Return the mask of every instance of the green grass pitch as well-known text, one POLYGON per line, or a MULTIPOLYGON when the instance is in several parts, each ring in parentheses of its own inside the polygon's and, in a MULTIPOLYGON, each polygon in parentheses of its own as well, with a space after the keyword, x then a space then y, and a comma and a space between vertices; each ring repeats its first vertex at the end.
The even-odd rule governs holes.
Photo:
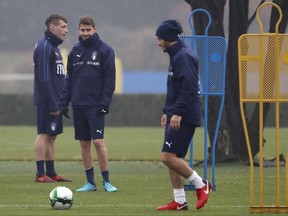
MULTIPOLYGON (((53 215, 97 215, 101 216, 116 215, 129 215, 133 216, 140 215, 202 215, 208 216, 217 215, 221 216, 232 215, 250 215, 249 210, 250 193, 249 186, 249 167, 236 162, 216 164, 216 182, 217 190, 211 193, 209 201, 203 209, 196 210, 195 205, 196 198, 193 191, 187 191, 186 194, 189 210, 184 212, 161 212, 154 210, 158 206, 170 202, 173 198, 172 190, 169 181, 166 167, 159 161, 164 129, 143 127, 135 128, 106 128, 105 137, 110 161, 109 165, 111 182, 118 187, 117 193, 110 193, 104 192, 101 182, 97 161, 95 161, 97 192, 79 193, 74 191, 83 184, 85 180, 83 168, 80 158, 80 146, 73 138, 73 128, 67 127, 62 135, 58 138, 56 146, 56 169, 58 173, 74 181, 70 183, 56 183, 44 184, 34 183, 35 170, 34 153, 35 127, 5 127, 1 126, 0 131, 1 138, 0 145, 1 149, 0 158, 0 215, 41 215, 46 216, 53 215), (53 210, 49 204, 48 197, 51 190, 58 185, 68 186, 74 193, 74 204, 70 210, 53 210)), ((275 168, 264 168, 265 178, 264 182, 267 186, 265 192, 267 202, 275 202, 275 168)), ((194 142, 195 159, 203 160, 203 129, 198 129, 194 142)), ((274 148, 273 145, 265 147, 265 155, 269 157, 274 148)), ((273 130, 268 129, 266 140, 273 139, 273 130)), ((203 170, 201 165, 193 168, 202 176, 203 170)), ((281 191, 281 201, 284 200, 284 191, 281 191)), ((287 144, 280 152, 287 152, 287 144)), ((285 171, 284 167, 280 169, 282 177, 285 171)), ((285 132, 281 132, 285 137, 285 132)))

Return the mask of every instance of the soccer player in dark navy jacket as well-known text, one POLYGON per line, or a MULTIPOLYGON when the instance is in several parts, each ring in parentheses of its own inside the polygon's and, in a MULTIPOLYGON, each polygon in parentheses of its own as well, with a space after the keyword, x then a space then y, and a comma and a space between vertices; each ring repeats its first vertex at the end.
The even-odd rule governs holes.
POLYGON ((110 183, 109 176, 107 150, 104 141, 104 137, 105 115, 109 113, 109 108, 115 88, 115 55, 112 48, 101 40, 96 30, 94 19, 90 16, 82 16, 80 20, 78 28, 79 34, 79 42, 73 48, 69 54, 68 58, 67 73, 65 84, 65 94, 63 98, 63 107, 66 108, 71 100, 73 111, 73 116, 75 132, 75 139, 80 141, 81 150, 81 154, 85 170, 87 180, 82 188, 76 190, 80 192, 95 191, 96 187, 92 154, 91 147, 91 140, 95 147, 97 153, 98 161, 103 179, 103 186, 106 192, 114 192, 118 190, 110 183))
POLYGON ((62 43, 68 31, 67 28, 67 19, 59 15, 52 15, 47 18, 45 23, 47 27, 44 39, 38 41, 35 47, 33 56, 34 64, 34 103, 37 108, 37 135, 35 143, 35 152, 37 172, 35 182, 71 181, 56 174, 54 166, 54 146, 57 135, 63 133, 62 115, 60 112, 60 98, 63 93, 64 87, 64 82, 65 74, 62 57, 60 51, 57 47, 62 43), (45 164, 46 166, 46 173, 45 170, 45 164))
POLYGON ((190 142, 193 137, 196 127, 200 126, 201 115, 200 112, 200 101, 198 93, 198 60, 193 50, 189 48, 180 40, 179 36, 183 31, 180 23, 176 20, 166 20, 157 28, 156 35, 158 40, 158 44, 164 52, 167 52, 170 58, 170 63, 168 73, 166 103, 163 111, 164 113, 161 119, 161 124, 165 131, 165 135, 161 155, 161 159, 168 168, 171 183, 173 188, 174 200, 166 205, 158 207, 157 210, 187 210, 188 206, 186 201, 184 187, 184 179, 187 179, 195 186, 197 198, 196 207, 198 209, 203 207, 207 202, 209 193, 213 186, 207 181, 202 179, 183 159, 186 155, 190 142))

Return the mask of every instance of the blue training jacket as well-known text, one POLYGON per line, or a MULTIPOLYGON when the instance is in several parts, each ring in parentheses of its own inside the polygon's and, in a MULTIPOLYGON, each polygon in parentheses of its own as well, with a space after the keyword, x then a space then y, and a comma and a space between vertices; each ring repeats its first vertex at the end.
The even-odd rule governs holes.
POLYGON ((96 33, 89 38, 83 41, 79 36, 79 42, 72 49, 68 56, 67 73, 65 81, 65 93, 63 97, 63 106, 66 108, 71 100, 73 106, 102 106, 109 107, 111 103, 113 94, 115 89, 115 78, 116 74, 115 65, 115 54, 113 49, 107 44, 102 41, 97 33, 96 33))
POLYGON ((173 114, 182 116, 182 121, 196 126, 200 126, 201 121, 200 104, 199 92, 198 79, 198 59, 196 55, 193 50, 189 48, 181 41, 180 41, 175 44, 166 50, 170 57, 170 61, 167 82, 167 90, 166 103, 163 111, 167 116, 169 121, 173 114))
POLYGON ((65 70, 63 64, 63 60, 59 49, 57 48, 63 41, 55 36, 53 33, 48 30, 45 31, 45 35, 44 39, 38 41, 35 46, 33 55, 34 67, 34 105, 47 104, 49 107, 50 112, 54 112, 60 110, 60 100, 63 93, 64 88, 65 70))

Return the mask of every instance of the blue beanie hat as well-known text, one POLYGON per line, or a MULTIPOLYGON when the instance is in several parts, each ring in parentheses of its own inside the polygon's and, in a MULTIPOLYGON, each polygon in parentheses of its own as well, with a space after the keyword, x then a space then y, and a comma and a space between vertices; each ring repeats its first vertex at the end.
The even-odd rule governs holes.
POLYGON ((163 22, 162 22, 158 28, 157 28, 156 32, 156 36, 164 40, 169 41, 169 42, 176 41, 180 40, 179 35, 183 32, 180 22, 176 20, 167 20, 163 22))

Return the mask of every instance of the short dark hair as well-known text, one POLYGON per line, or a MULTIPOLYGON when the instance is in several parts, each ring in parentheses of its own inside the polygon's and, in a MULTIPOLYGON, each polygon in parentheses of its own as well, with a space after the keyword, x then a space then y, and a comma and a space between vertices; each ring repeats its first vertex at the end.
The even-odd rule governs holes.
POLYGON ((84 17, 83 15, 80 19, 79 23, 79 27, 81 24, 86 25, 92 25, 93 29, 94 28, 96 27, 95 22, 92 16, 86 15, 84 17))
POLYGON ((45 24, 47 27, 48 29, 51 23, 53 23, 55 25, 59 25, 59 21, 62 20, 66 23, 67 23, 67 19, 64 17, 60 15, 56 14, 53 14, 51 15, 46 19, 45 24))

